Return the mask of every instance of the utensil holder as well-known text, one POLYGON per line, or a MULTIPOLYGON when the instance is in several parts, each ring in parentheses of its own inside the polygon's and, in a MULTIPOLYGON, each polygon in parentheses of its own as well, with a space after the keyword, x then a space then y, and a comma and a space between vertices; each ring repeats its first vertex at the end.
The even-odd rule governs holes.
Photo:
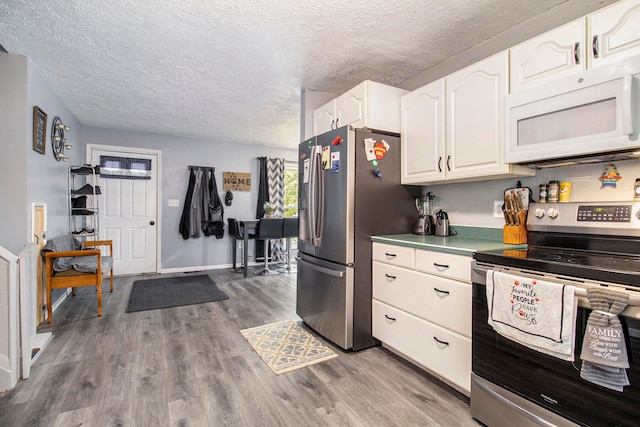
POLYGON ((526 221, 527 211, 522 211, 518 213, 519 225, 505 225, 503 228, 503 242, 507 244, 527 244, 527 234, 526 221))

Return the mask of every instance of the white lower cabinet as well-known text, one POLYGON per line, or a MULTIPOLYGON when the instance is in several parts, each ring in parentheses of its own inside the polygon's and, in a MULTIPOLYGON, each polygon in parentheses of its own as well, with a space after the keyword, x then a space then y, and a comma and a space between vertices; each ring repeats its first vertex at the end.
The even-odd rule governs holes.
POLYGON ((416 362, 443 379, 450 382, 462 391, 470 392, 471 352, 471 339, 455 333, 379 301, 373 300, 373 329, 375 337, 401 354, 416 362))
POLYGON ((469 279, 471 257, 383 244, 375 242, 373 250, 372 276, 373 280, 373 309, 372 321, 373 335, 394 351, 418 364, 467 395, 470 391, 471 355, 471 285, 469 279), (391 259, 386 254, 402 251, 402 255, 391 259), (414 262, 407 261, 412 254, 414 262))

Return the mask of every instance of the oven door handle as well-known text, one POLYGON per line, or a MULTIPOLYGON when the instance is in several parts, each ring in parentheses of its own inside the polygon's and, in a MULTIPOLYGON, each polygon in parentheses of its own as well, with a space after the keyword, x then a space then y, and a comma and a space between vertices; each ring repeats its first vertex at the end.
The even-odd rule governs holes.
POLYGON ((506 398, 485 385, 478 381, 474 381, 474 385, 482 389, 486 393, 490 394, 494 398, 498 400, 503 404, 514 410, 521 414, 522 416, 531 420, 538 425, 549 427, 557 427, 556 424, 551 423, 540 417, 515 404, 511 401, 506 398))

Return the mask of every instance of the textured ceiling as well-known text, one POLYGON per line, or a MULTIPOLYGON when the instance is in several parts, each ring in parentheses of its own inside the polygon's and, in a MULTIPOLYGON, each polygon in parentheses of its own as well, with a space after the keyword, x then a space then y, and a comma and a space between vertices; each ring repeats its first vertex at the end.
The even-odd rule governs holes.
POLYGON ((242 143, 257 143, 295 147, 300 135, 300 93, 302 88, 339 94, 366 79, 396 85, 566 0, 243 0, 122 0, 118 1, 92 0, 3 0, 0 4, 0 43, 8 52, 28 56, 50 86, 82 124, 93 126, 144 131, 242 143))

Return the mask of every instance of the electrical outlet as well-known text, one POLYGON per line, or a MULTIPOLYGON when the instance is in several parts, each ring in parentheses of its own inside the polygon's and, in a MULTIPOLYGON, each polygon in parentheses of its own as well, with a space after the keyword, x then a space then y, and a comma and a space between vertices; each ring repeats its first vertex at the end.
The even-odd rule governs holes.
POLYGON ((504 202, 500 200, 496 200, 494 201, 493 210, 493 217, 498 218, 503 218, 503 215, 502 206, 504 202))
POLYGON ((171 207, 179 207, 179 199, 168 199, 168 206, 171 207))

